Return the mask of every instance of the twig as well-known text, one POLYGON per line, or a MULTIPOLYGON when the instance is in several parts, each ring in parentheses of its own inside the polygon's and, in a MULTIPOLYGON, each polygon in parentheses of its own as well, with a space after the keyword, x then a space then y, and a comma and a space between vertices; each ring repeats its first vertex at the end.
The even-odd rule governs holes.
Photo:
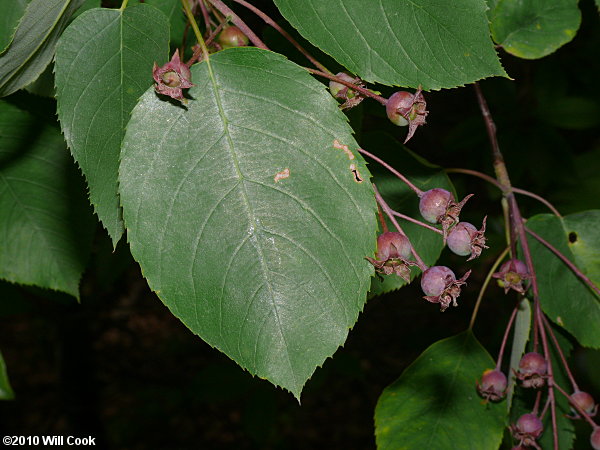
POLYGON ((219 0, 206 0, 211 4, 224 15, 231 18, 232 23, 238 27, 249 39, 256 47, 268 50, 268 48, 260 38, 247 26, 245 22, 226 5, 223 1, 219 0))
POLYGON ((304 68, 309 71, 309 72, 340 83, 344 85, 353 90, 358 92, 364 96, 370 97, 376 100, 383 105, 387 104, 387 99, 374 93, 369 90, 356 85, 351 82, 342 79, 336 76, 326 72, 309 68, 304 68))
POLYGON ((433 226, 413 218, 409 216, 398 212, 394 210, 391 210, 392 214, 397 217, 401 218, 405 220, 423 227, 435 232, 441 235, 443 235, 443 231, 433 226))
POLYGON ((424 192, 421 190, 412 183, 403 175, 387 163, 378 157, 367 151, 363 149, 359 148, 358 151, 363 154, 376 161, 379 163, 399 178, 411 189, 420 197, 424 192))

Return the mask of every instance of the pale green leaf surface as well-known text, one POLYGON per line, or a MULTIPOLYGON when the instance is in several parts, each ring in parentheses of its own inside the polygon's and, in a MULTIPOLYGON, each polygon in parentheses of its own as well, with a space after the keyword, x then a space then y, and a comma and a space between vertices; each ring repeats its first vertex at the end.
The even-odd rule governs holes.
POLYGON ((72 14, 82 4, 83 0, 32 0, 28 5, 24 15, 20 22, 10 45, 0 57, 0 97, 6 96, 26 86, 36 80, 53 58, 57 40, 72 14))
POLYGON ((57 88, 58 114, 64 135, 75 159, 81 168, 87 180, 91 202, 115 246, 123 232, 123 227, 118 195, 117 176, 121 143, 130 114, 139 97, 153 83, 152 74, 153 62, 163 64, 167 61, 169 33, 168 21, 162 12, 149 5, 142 4, 129 7, 123 11, 111 9, 93 9, 85 12, 73 21, 63 34, 58 44, 55 65, 55 80, 57 88))
MULTIPOLYGON (((524 297, 521 299, 515 320, 511 347, 508 373, 511 374, 518 370, 520 360, 525 351, 526 346, 529 338, 531 327, 531 307, 528 299, 524 297)), ((508 381, 506 401, 507 411, 510 411, 516 382, 515 376, 508 376, 508 381)))
POLYGON ((441 450, 453 449, 476 450, 497 450, 500 444, 505 424, 506 409, 503 404, 484 403, 476 391, 476 383, 486 369, 494 368, 495 363, 471 332, 467 332, 436 342, 424 351, 402 374, 399 379, 385 389, 379 399, 375 412, 376 441, 378 450, 412 450, 416 449, 441 450))
POLYGON ((12 40, 19 22, 24 14, 27 5, 30 0, 0 0, 0 11, 3 11, 0 15, 0 54, 3 53, 12 40))
POLYGON ((1 353, 0 354, 0 400, 9 400, 14 398, 14 393, 10 385, 6 368, 5 362, 1 353))
POLYGON ((197 85, 189 90, 190 99, 185 108, 159 97, 152 89, 145 93, 134 110, 125 136, 119 177, 122 206, 132 255, 140 264, 149 284, 175 315, 210 345, 218 348, 251 373, 267 379, 299 396, 304 384, 318 366, 341 346, 363 307, 373 268, 364 258, 375 253, 376 207, 368 173, 346 120, 323 85, 280 55, 254 48, 238 48, 215 53, 209 62, 192 66, 192 80, 197 85), (348 146, 352 157, 334 146, 335 139, 348 146), (350 167, 354 163, 363 181, 357 182, 350 167))
POLYGON ((5 102, 0 102, 0 278, 16 283, 31 285, 62 291, 77 297, 79 293, 78 285, 89 255, 94 223, 85 195, 85 190, 58 129, 5 102))
MULTIPOLYGON (((362 136, 363 147, 399 170, 418 187, 423 190, 435 188, 442 188, 454 193, 454 188, 446 174, 437 166, 432 165, 414 154, 392 137, 381 133, 369 133, 362 136)), ((406 215, 421 220, 418 197, 408 186, 375 161, 369 161, 369 166, 378 189, 391 208, 406 215)), ((420 256, 427 265, 433 265, 440 255, 443 248, 443 241, 442 236, 403 219, 396 218, 420 256)), ((399 276, 393 274, 373 278, 371 284, 370 295, 375 296, 401 288, 407 283, 399 276)), ((411 267, 411 280, 420 275, 420 270, 416 267, 411 267)), ((388 227, 390 231, 395 231, 394 226, 388 221, 388 227)))
POLYGON ((443 0, 378 0, 367 3, 362 0, 274 0, 277 6, 285 18, 308 40, 366 81, 415 88, 421 85, 425 90, 457 87, 489 76, 506 75, 499 61, 490 38, 486 11, 487 7, 484 0, 464 0, 460 2, 450 2, 443 0))
POLYGON ((491 29, 494 40, 504 48, 507 52, 519 57, 527 59, 534 59, 541 58, 555 51, 563 45, 571 41, 577 32, 581 21, 581 14, 577 4, 577 0, 532 0, 528 1, 516 0, 499 0, 496 6, 491 23, 491 29))
POLYGON ((575 258, 576 263, 589 278, 598 286, 600 286, 600 210, 591 210, 569 215, 564 217, 564 226, 568 237, 569 247, 575 258))
MULTIPOLYGON (((575 337, 581 345, 600 348, 600 298, 586 285, 553 253, 531 236, 528 240, 538 281, 540 301, 543 309, 550 319, 565 329, 575 337)), ((576 262, 569 246, 568 230, 560 219, 552 215, 546 214, 539 214, 528 220, 527 226, 551 244, 570 260, 576 262)))

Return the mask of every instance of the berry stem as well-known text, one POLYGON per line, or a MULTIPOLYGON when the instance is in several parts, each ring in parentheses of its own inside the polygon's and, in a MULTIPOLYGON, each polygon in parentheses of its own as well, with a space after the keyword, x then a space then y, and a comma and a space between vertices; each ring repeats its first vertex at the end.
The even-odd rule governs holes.
POLYGON ((560 259, 583 281, 595 292, 600 296, 600 288, 594 284, 592 280, 590 279, 576 266, 563 254, 551 244, 545 240, 540 236, 536 233, 529 229, 530 228, 525 227, 526 232, 532 236, 556 255, 560 259))
POLYGON ((356 85, 351 82, 342 79, 336 76, 326 72, 309 68, 304 68, 308 71, 313 74, 321 76, 330 80, 335 81, 346 86, 354 91, 358 92, 364 96, 373 98, 383 105, 387 104, 387 99, 376 94, 367 89, 361 87, 356 85))
POLYGON ((401 180, 412 190, 420 197, 423 193, 423 191, 417 187, 412 183, 404 176, 399 172, 387 163, 378 157, 367 151, 358 147, 358 151, 362 154, 365 155, 379 163, 387 169, 393 174, 395 175, 401 180))
MULTIPOLYGON (((474 170, 458 168, 450 168, 445 170, 446 173, 459 173, 466 174, 478 177, 494 185, 504 192, 507 192, 504 186, 495 179, 488 175, 474 170)), ((538 195, 534 193, 520 188, 512 187, 511 190, 512 192, 531 197, 537 200, 542 203, 552 211, 557 217, 561 218, 562 216, 559 212, 549 201, 538 195)))
POLYGON ((268 50, 268 47, 264 43, 246 24, 242 19, 221 0, 207 0, 209 3, 224 15, 231 18, 232 23, 237 26, 248 39, 257 47, 263 49, 268 50))
POLYGON ((127 6, 129 0, 123 0, 122 4, 119 10, 121 11, 125 10, 125 9, 127 6))
POLYGON ((377 204, 378 210, 378 218, 382 228, 382 232, 385 233, 389 231, 387 225, 387 224, 383 215, 380 204, 379 203, 377 204))
POLYGON ((381 196, 376 187, 373 183, 373 187, 376 199, 378 203, 382 208, 394 226, 396 227, 397 231, 404 235, 409 241, 411 247, 411 251, 416 261, 417 265, 422 272, 425 272, 428 268, 416 251, 410 240, 406 235, 394 217, 391 209, 389 206, 381 196))
POLYGON ((203 59, 207 60, 209 57, 209 53, 201 33, 199 29, 196 21, 192 12, 188 0, 181 0, 185 13, 189 22, 192 27, 199 45, 202 51, 203 59))
POLYGON ((208 11, 204 2, 204 0, 199 0, 198 3, 199 6, 202 14, 205 25, 206 30, 210 32, 212 28, 210 17, 208 11))
POLYGON ((328 69, 317 60, 305 49, 286 31, 280 26, 270 17, 258 8, 244 0, 232 0, 235 2, 245 7, 256 14, 258 16, 266 23, 272 27, 282 35, 286 39, 316 67, 323 72, 330 73, 328 69))
POLYGON ((562 362, 564 368, 570 381, 574 391, 578 391, 579 389, 577 384, 569 367, 563 352, 559 345, 555 335, 546 317, 542 316, 543 321, 546 329, 557 351, 562 362))
POLYGON ((505 258, 509 251, 509 247, 507 247, 498 257, 490 269, 483 283, 478 295, 472 314, 468 328, 469 330, 473 329, 480 305, 482 301, 485 292, 492 278, 493 273, 495 273, 502 260, 505 258))
POLYGON ((401 213, 394 210, 391 210, 392 214, 397 217, 401 218, 405 220, 423 227, 435 232, 441 235, 443 235, 443 231, 433 226, 428 224, 401 213))
POLYGON ((507 324, 507 326, 502 340, 501 345, 498 356, 496 366, 496 370, 501 370, 501 367, 503 356, 510 331, 515 320, 519 307, 520 300, 518 301, 515 306, 507 324))

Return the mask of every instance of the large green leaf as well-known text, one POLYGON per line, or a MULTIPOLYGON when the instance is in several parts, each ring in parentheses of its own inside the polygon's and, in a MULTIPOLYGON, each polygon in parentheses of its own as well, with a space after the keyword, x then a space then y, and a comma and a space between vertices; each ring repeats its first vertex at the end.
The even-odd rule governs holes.
POLYGON ((1 353, 0 354, 0 400, 9 400, 14 398, 14 394, 10 385, 8 377, 5 363, 1 353))
POLYGON ((532 0, 528 1, 516 0, 499 0, 492 15, 491 28, 493 39, 508 52, 516 56, 527 59, 536 59, 546 56, 572 40, 578 30, 581 20, 581 14, 577 4, 577 0, 532 0))
POLYGON ((569 247, 575 258, 576 263, 589 278, 598 286, 600 286, 600 210, 591 210, 569 215, 564 217, 564 226, 568 237, 569 247))
POLYGON ((373 269, 364 258, 375 254, 375 201, 367 170, 343 114, 322 84, 311 78, 305 71, 278 54, 253 48, 237 48, 216 53, 209 61, 191 67, 195 87, 189 90, 191 100, 183 107, 158 97, 152 89, 145 93, 134 110, 124 140, 119 180, 125 223, 132 252, 149 283, 174 314, 212 346, 217 347, 249 371, 287 389, 297 396, 314 370, 344 342, 364 304, 373 269), (349 147, 347 152, 334 146, 334 141, 349 147))
MULTIPOLYGON (((364 147, 400 171, 422 190, 426 190, 438 187, 454 192, 454 188, 448 177, 439 167, 430 164, 407 149, 391 136, 379 133, 370 133, 364 135, 361 141, 364 147)), ((378 189, 390 207, 397 211, 420 220, 419 199, 409 187, 377 162, 370 160, 369 165, 378 189)), ((405 220, 397 218, 399 224, 410 239, 420 256, 427 265, 433 265, 440 255, 443 248, 443 240, 441 235, 405 220)), ((370 295, 378 295, 398 289, 407 283, 396 274, 372 278, 370 295)), ((420 274, 418 267, 412 267, 411 272, 411 280, 420 274)), ((389 230, 395 230, 392 224, 388 221, 389 230)))
MULTIPOLYGON (((600 349, 600 298, 571 271, 564 263, 542 244, 531 237, 528 239, 538 281, 541 305, 549 318, 564 328, 576 338, 583 345, 600 349)), ((570 260, 576 262, 574 257, 569 247, 569 230, 564 223, 568 221, 571 226, 578 219, 567 216, 564 222, 555 216, 547 214, 539 214, 528 220, 527 226, 551 244, 570 260)), ((598 230, 593 230, 590 235, 596 234, 598 230)))
POLYGON ((121 142, 129 116, 139 97, 152 84, 152 69, 154 61, 165 63, 168 52, 169 30, 168 21, 162 12, 149 5, 140 4, 123 10, 105 9, 88 10, 75 19, 64 32, 57 46, 55 69, 59 118, 68 146, 84 174, 88 183, 91 203, 115 245, 122 235, 123 227, 118 195, 117 176, 121 142))
POLYGON ((379 450, 449 449, 496 450, 502 440, 506 410, 503 404, 485 403, 477 393, 476 382, 485 370, 495 366, 494 361, 471 333, 467 331, 453 337, 436 342, 423 352, 403 373, 398 380, 386 388, 380 397, 375 412, 376 441, 379 450))
MULTIPOLYGON (((146 0, 145 3, 153 6, 161 10, 167 17, 170 23, 170 40, 171 48, 177 48, 181 47, 183 37, 185 33, 187 21, 180 1, 170 0, 146 0)), ((187 33, 191 33, 190 28, 187 33)))
POLYGON ((0 0, 0 10, 2 13, 0 16, 0 54, 3 53, 12 40, 14 36, 18 23, 24 14, 28 3, 31 0, 0 0))
POLYGON ((8 95, 26 86, 36 80, 53 58, 57 40, 72 14, 82 4, 83 0, 31 0, 9 46, 0 57, 0 97, 8 95))
POLYGON ((89 255, 94 224, 85 195, 85 190, 58 129, 6 102, 0 102, 0 278, 17 283, 34 285, 66 292, 78 298, 78 284, 89 255))
POLYGON ((416 87, 422 85, 425 90, 456 87, 485 77, 506 74, 499 62, 489 35, 488 20, 486 14, 487 7, 484 0, 465 0, 458 2, 434 0, 380 0, 368 2, 361 0, 274 0, 285 18, 310 42, 332 56, 351 71, 367 81, 393 85, 416 87))

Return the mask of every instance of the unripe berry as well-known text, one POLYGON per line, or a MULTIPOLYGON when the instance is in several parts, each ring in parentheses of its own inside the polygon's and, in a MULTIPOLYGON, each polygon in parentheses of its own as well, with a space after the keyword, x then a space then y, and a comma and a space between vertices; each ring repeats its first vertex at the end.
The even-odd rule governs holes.
POLYGON ((424 219, 431 223, 438 223, 439 219, 445 215, 449 204, 454 200, 453 195, 447 190, 440 188, 434 188, 423 193, 420 198, 419 207, 420 212, 424 219))
POLYGON ((531 352, 524 355, 519 362, 519 370, 517 374, 518 378, 523 381, 523 387, 530 387, 537 388, 544 385, 544 381, 547 371, 547 363, 543 356, 535 352, 531 352))
POLYGON ((501 399, 505 396, 507 385, 507 378, 501 371, 488 369, 484 372, 480 382, 477 385, 478 391, 486 400, 497 401, 501 399))
POLYGON ((409 124, 409 121, 400 113, 406 114, 410 111, 414 103, 414 96, 412 93, 405 91, 398 91, 391 95, 386 104, 386 113, 391 122, 399 126, 405 126, 409 124))
POLYGON ((228 48, 246 46, 249 42, 247 37, 238 27, 234 26, 230 26, 221 31, 218 37, 218 42, 221 46, 224 49, 228 48))
POLYGON ((459 222, 449 233, 447 239, 447 244, 451 251, 460 256, 466 256, 471 254, 471 242, 472 238, 478 231, 475 226, 467 222, 459 222))
POLYGON ((451 282, 456 280, 456 277, 452 270, 444 266, 433 266, 425 271, 421 279, 421 287, 426 296, 432 296, 430 297, 440 296, 451 282))
POLYGON ((525 287, 523 286, 523 282, 531 277, 528 271, 525 263, 517 259, 510 259, 501 265, 499 272, 493 274, 493 277, 499 279, 499 283, 504 289, 506 294, 510 288, 520 293, 525 293, 525 287))
POLYGON ((399 232, 384 232, 378 236, 377 243, 377 259, 381 261, 387 260, 391 258, 400 258, 409 259, 411 255, 411 246, 407 237, 399 232))
MULTIPOLYGON (((350 89, 345 85, 336 81, 330 80, 329 83, 329 89, 332 95, 336 98, 345 99, 354 97, 354 91, 350 89), (339 93, 345 89, 347 89, 343 95, 339 93)), ((355 79, 347 73, 343 72, 336 73, 336 77, 340 78, 351 83, 353 83, 355 79)))
POLYGON ((591 445, 594 450, 600 450, 600 427, 596 427, 593 431, 590 437, 590 441, 591 445))
MULTIPOLYGON (((592 396, 586 392, 580 391, 575 391, 570 397, 573 402, 586 413, 591 416, 595 416, 597 411, 597 406, 592 396)), ((573 409, 573 411, 578 418, 579 416, 577 410, 573 409)))

